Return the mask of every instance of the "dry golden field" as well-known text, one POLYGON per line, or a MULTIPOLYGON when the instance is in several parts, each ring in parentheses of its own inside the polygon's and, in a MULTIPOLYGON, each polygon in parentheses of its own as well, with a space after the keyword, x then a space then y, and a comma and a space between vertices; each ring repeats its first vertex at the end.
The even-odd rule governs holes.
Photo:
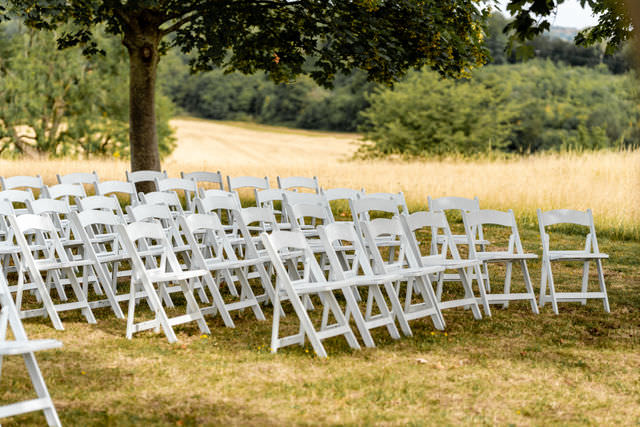
MULTIPOLYGON (((163 165, 171 176, 178 176, 180 171, 210 170, 233 176, 246 175, 268 176, 274 186, 276 176, 298 175, 318 177, 323 187, 364 187, 368 192, 403 191, 411 208, 426 208, 427 194, 436 197, 447 195, 479 197, 483 207, 501 209, 513 208, 521 220, 530 222, 535 219, 535 209, 570 208, 583 209, 592 208, 599 229, 634 237, 640 236, 640 151, 554 154, 546 154, 514 159, 395 161, 349 161, 350 157, 358 147, 359 135, 300 131, 259 125, 228 123, 180 118, 173 121, 179 146, 163 165)), ((28 160, 16 161, 0 160, 0 174, 7 176, 18 174, 41 174, 48 183, 54 182, 56 173, 96 170, 102 179, 123 179, 128 162, 120 160, 28 160)))

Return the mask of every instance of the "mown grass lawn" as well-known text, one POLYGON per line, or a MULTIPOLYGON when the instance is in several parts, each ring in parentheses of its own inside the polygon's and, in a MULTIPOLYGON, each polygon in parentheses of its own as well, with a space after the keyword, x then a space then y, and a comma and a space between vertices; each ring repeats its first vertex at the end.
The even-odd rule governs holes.
MULTIPOLYGON (((325 342, 330 357, 325 361, 315 357, 310 347, 287 347, 274 355, 270 353, 271 309, 266 307, 267 322, 257 322, 250 311, 234 315, 236 329, 225 328, 219 318, 209 318, 212 336, 202 337, 194 324, 177 327, 180 343, 169 345, 162 334, 144 333, 125 340, 125 323, 116 319, 108 309, 96 310, 98 325, 87 325, 78 312, 61 315, 66 331, 54 331, 47 319, 31 319, 24 322, 31 338, 55 338, 65 342, 62 349, 38 354, 39 363, 64 425, 156 425, 411 424, 415 425, 454 424, 544 425, 549 424, 640 424, 640 242, 619 241, 600 237, 600 248, 612 257, 604 264, 612 312, 605 315, 601 302, 591 301, 586 306, 562 303, 558 317, 547 304, 538 316, 532 314, 528 303, 513 303, 507 310, 493 305, 493 317, 475 321, 469 310, 446 310, 447 333, 435 331, 429 318, 411 323, 414 336, 392 341, 384 329, 373 331, 377 348, 351 351, 342 337, 325 342)), ((33 393, 21 358, 4 359, 0 384, 0 404, 29 396, 33 393)), ((561 288, 578 287, 582 269, 576 263, 558 267, 556 276, 561 288)), ((526 249, 539 253, 538 230, 521 227, 521 233, 526 249)), ((5 425, 42 425, 45 418, 39 413, 6 420, 5 425)), ((540 261, 529 263, 532 280, 539 291, 540 261)), ((562 242, 580 247, 582 236, 564 233, 562 242)), ((285 319, 285 328, 292 332, 298 329, 293 314, 285 319)), ((503 269, 494 268, 494 286, 503 269)), ((521 284, 519 269, 514 268, 516 284, 521 284)))

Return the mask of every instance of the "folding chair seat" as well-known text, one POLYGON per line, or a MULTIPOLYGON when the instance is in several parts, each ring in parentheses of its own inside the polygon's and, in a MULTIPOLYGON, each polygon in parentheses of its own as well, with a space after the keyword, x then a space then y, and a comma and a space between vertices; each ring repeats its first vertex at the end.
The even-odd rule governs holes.
POLYGON ((69 207, 73 211, 77 212, 79 209, 78 203, 81 198, 87 197, 84 187, 80 184, 58 184, 51 186, 46 186, 42 188, 42 194, 41 198, 47 198, 55 200, 63 200, 69 207))
POLYGON ((213 184, 214 187, 218 187, 220 190, 224 190, 224 185, 222 176, 219 170, 216 172, 198 171, 187 173, 181 171, 181 178, 195 181, 197 185, 200 189, 206 189, 200 184, 213 184))
MULTIPOLYGON (((462 212, 464 226, 467 236, 467 243, 469 247, 469 259, 479 259, 488 273, 488 263, 505 263, 506 271, 503 293, 492 293, 486 285, 487 281, 485 279, 486 298, 489 304, 503 304, 504 308, 508 307, 510 301, 519 300, 528 300, 534 313, 538 314, 538 308, 526 261, 537 258, 537 254, 525 253, 521 242, 515 216, 512 210, 505 212, 493 210, 480 210, 473 212, 462 212), (484 249, 477 247, 482 245, 476 240, 477 228, 486 225, 492 225, 510 228, 511 232, 506 250, 489 250, 487 244, 484 249), (519 263, 523 274, 525 292, 515 293, 511 291, 512 263, 519 263)), ((480 267, 475 266, 475 277, 481 287, 482 283, 480 267)), ((491 316, 487 305, 485 305, 485 314, 491 316)))
MULTIPOLYGON (((459 254, 446 217, 442 211, 432 212, 421 211, 408 215, 403 214, 399 216, 400 223, 403 229, 410 255, 410 265, 418 267, 443 266, 446 270, 439 272, 435 275, 437 282, 436 298, 440 310, 462 306, 471 307, 474 317, 478 319, 482 318, 467 270, 472 269, 480 265, 481 261, 472 259, 462 260, 459 254), (464 293, 462 297, 442 301, 443 279, 447 270, 456 270, 464 293), (420 242, 417 232, 430 230, 432 236, 441 233, 446 237, 434 254, 432 249, 428 254, 423 254, 420 248, 420 242)), ((484 286, 480 283, 479 290, 480 300, 487 309, 489 304, 486 299, 484 286)))
POLYGON ((3 356, 22 355, 36 394, 37 398, 0 406, 0 419, 6 418, 21 414, 37 411, 43 411, 47 424, 51 426, 60 426, 61 424, 56 410, 35 357, 35 352, 45 350, 60 348, 63 344, 57 340, 49 339, 29 340, 23 326, 7 285, 4 274, 0 268, 0 374, 3 356), (10 329, 14 338, 8 341, 6 331, 10 329))
POLYGON ((15 215, 20 215, 28 212, 26 205, 27 201, 35 200, 32 190, 29 188, 25 190, 12 189, 0 191, 0 200, 5 200, 9 202, 14 210, 15 215))
POLYGON ((359 309, 352 313, 347 310, 347 321, 352 314, 366 347, 376 347, 369 330, 380 327, 386 327, 390 336, 394 339, 401 338, 395 323, 397 317, 405 335, 411 335, 411 330, 406 319, 400 302, 393 286, 393 282, 402 278, 397 275, 374 275, 369 258, 352 223, 333 223, 326 226, 319 226, 319 235, 330 264, 329 280, 346 281, 353 281, 356 300, 361 299, 357 289, 364 288, 367 292, 367 301, 366 318, 359 309), (393 307, 390 311, 385 299, 385 294, 393 307), (378 314, 373 315, 373 309, 377 309, 378 314), (382 294, 381 285, 386 293, 382 294), (348 256, 348 252, 352 252, 352 256, 348 256), (347 247, 352 249, 345 251, 347 247))
POLYGON ((402 278, 395 282, 396 293, 401 300, 404 287, 404 315, 407 321, 426 317, 430 317, 436 329, 442 330, 446 326, 429 276, 445 271, 443 266, 419 266, 412 262, 412 257, 398 216, 391 219, 385 218, 379 218, 369 221, 361 221, 360 226, 372 263, 373 273, 378 274, 397 274, 402 278), (389 250, 389 255, 385 258, 381 250, 389 250), (401 286, 403 282, 407 282, 405 286, 401 286), (418 297, 418 302, 412 302, 418 297), (391 241, 395 245, 389 245, 391 241))
POLYGON ((185 199, 185 203, 184 212, 189 213, 194 213, 193 199, 198 195, 198 188, 196 182, 190 179, 174 178, 156 179, 156 187, 159 192, 172 192, 178 194, 178 192, 182 192, 185 199))
POLYGON ((262 178, 249 176, 233 177, 227 176, 227 187, 228 191, 238 194, 238 200, 240 200, 240 192, 246 190, 264 190, 270 188, 269 182, 266 176, 262 178))
POLYGON ((537 213, 543 250, 541 278, 540 303, 541 308, 547 302, 551 302, 554 313, 558 315, 558 302, 579 302, 583 305, 587 304, 587 299, 601 299, 606 313, 610 313, 610 309, 603 271, 602 260, 610 258, 607 254, 599 251, 591 208, 583 211, 561 209, 544 212, 538 209, 537 213), (546 228, 558 224, 570 224, 587 227, 588 231, 585 240, 584 250, 550 250, 550 236, 546 228), (582 285, 580 292, 556 292, 555 284, 551 266, 553 261, 569 262, 574 261, 583 263, 582 285), (598 278, 599 292, 588 291, 590 262, 595 262, 598 278), (549 293, 547 293, 547 284, 549 288, 549 293))
POLYGON ((288 177, 283 177, 277 176, 278 189, 287 190, 296 190, 303 189, 310 190, 317 194, 320 192, 320 188, 317 177, 315 176, 312 178, 296 176, 288 177))
MULTIPOLYGON (((113 194, 109 196, 96 195, 87 197, 79 200, 79 211, 81 212, 87 210, 96 210, 109 212, 115 215, 121 223, 127 223, 126 218, 123 212, 120 204, 116 196, 113 194)), ((113 230, 114 234, 115 230, 113 230)))
POLYGON ((49 217, 30 214, 25 214, 18 217, 12 216, 8 217, 11 228, 15 231, 14 238, 20 248, 20 256, 24 265, 25 272, 30 278, 39 299, 43 303, 43 308, 26 310, 22 310, 22 294, 25 286, 18 284, 16 300, 16 305, 22 318, 28 317, 48 315, 56 329, 64 330, 58 312, 80 309, 89 323, 97 323, 86 296, 75 273, 77 269, 89 268, 93 265, 91 260, 70 260, 57 234, 56 228, 49 217), (63 281, 71 286, 76 302, 64 302, 68 300, 63 285, 63 281), (54 286, 62 302, 55 304, 51 298, 49 288, 54 286), (27 240, 27 235, 32 235, 31 244, 27 240))
POLYGON ((100 181, 97 174, 94 170, 92 173, 80 172, 67 174, 65 175, 56 174, 57 180, 59 184, 75 184, 86 185, 90 186, 95 190, 95 185, 100 181))
POLYGON ((198 269, 183 271, 176 257, 161 225, 156 222, 135 222, 128 225, 118 224, 116 228, 131 259, 134 272, 131 283, 127 319, 127 338, 131 339, 134 333, 150 329, 163 330, 169 342, 178 341, 172 326, 195 321, 203 334, 210 333, 193 293, 195 283, 200 284, 204 277, 209 275, 209 271, 198 269), (168 316, 161 302, 154 284, 167 286, 177 282, 186 301, 186 313, 172 318, 168 316), (153 319, 139 322, 135 322, 135 311, 136 303, 139 298, 146 299, 154 315, 153 319), (145 248, 159 246, 163 250, 150 254, 145 248), (149 257, 153 258, 153 262, 148 262, 149 257), (155 267, 146 267, 151 264, 155 267), (142 246, 141 241, 146 242, 142 246))
MULTIPOLYGON (((263 265, 263 261, 259 259, 238 259, 234 250, 227 240, 224 229, 216 214, 194 214, 178 218, 179 225, 188 242, 193 265, 196 268, 209 271, 215 275, 216 280, 210 275, 205 279, 207 286, 213 297, 213 304, 209 307, 201 310, 205 314, 214 314, 219 311, 227 327, 235 327, 228 312, 250 308, 258 320, 266 320, 249 282, 248 275, 248 269, 263 265), (234 302, 225 303, 217 285, 223 281, 226 283, 231 295, 238 299, 234 302), (240 286, 240 294, 237 290, 236 281, 240 286)), ((266 278, 268 282, 262 283, 263 287, 271 288, 271 281, 266 278)))
POLYGON ((170 191, 166 192, 160 191, 155 192, 146 193, 140 193, 139 196, 142 204, 149 205, 166 205, 169 209, 174 217, 176 217, 185 215, 182 205, 176 193, 170 191))
POLYGON ((348 322, 344 312, 336 299, 334 292, 341 291, 346 301, 346 310, 352 313, 359 309, 353 295, 353 290, 351 282, 341 281, 327 281, 324 276, 303 234, 299 232, 281 231, 275 231, 270 234, 262 233, 261 238, 273 265, 276 271, 276 284, 271 346, 272 353, 283 347, 296 344, 303 346, 307 337, 318 357, 328 357, 322 341, 331 337, 344 336, 351 348, 359 350, 360 346, 348 322), (281 290, 286 294, 300 322, 300 328, 299 333, 280 338, 281 297, 281 290), (306 308, 302 301, 303 296, 318 295, 323 306, 328 306, 327 315, 322 317, 321 325, 317 328, 312 321, 306 308), (282 252, 288 253, 293 250, 301 254, 297 260, 295 268, 286 269, 280 254, 282 252), (335 323, 329 324, 329 315, 334 317, 335 323))
POLYGON ((128 205, 136 205, 139 201, 136 191, 135 184, 130 182, 114 180, 109 180, 111 181, 98 182, 95 187, 96 195, 106 196, 110 196, 112 195, 117 197, 118 194, 122 194, 128 196, 128 205))

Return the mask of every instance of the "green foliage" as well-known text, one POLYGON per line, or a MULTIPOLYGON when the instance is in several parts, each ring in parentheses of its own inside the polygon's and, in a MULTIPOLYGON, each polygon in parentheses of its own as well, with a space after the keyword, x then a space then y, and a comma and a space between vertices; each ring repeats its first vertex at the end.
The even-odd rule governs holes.
POLYGON ((464 81, 444 80, 431 71, 424 70, 410 74, 408 78, 393 89, 381 89, 370 97, 371 107, 364 112, 366 123, 363 127, 366 137, 374 143, 361 150, 360 154, 400 154, 412 156, 421 156, 429 154, 443 155, 456 153, 470 155, 501 148, 507 144, 508 124, 513 119, 513 112, 499 108, 509 98, 509 89, 498 82, 481 84, 464 81))
MULTIPOLYGON (((3 54, 0 66, 0 153, 11 156, 24 154, 57 156, 128 155, 128 89, 126 77, 128 70, 127 57, 122 46, 113 39, 101 39, 109 55, 105 58, 87 58, 77 49, 58 51, 56 47, 56 34, 52 32, 29 30, 16 22, 0 25, 0 50, 3 54)), ((172 110, 171 102, 165 97, 159 97, 158 104, 160 151, 167 155, 172 149, 174 142, 168 123, 172 110)))
POLYGON ((640 141, 640 107, 637 101, 637 81, 632 75, 616 76, 610 74, 604 66, 593 69, 581 67, 567 67, 547 61, 532 61, 525 64, 488 66, 476 71, 470 80, 442 80, 430 71, 415 72, 394 88, 378 90, 370 99, 371 105, 363 114, 366 120, 362 130, 371 143, 363 147, 358 154, 365 156, 396 154, 415 156, 460 154, 465 156, 492 150, 508 152, 529 153, 541 150, 578 150, 637 146, 640 141))
POLYGON ((163 93, 170 97, 174 103, 187 113, 201 117, 222 120, 245 120, 304 128, 343 131, 355 131, 361 120, 359 113, 369 105, 365 95, 373 89, 374 84, 366 81, 366 74, 360 70, 347 75, 337 75, 332 89, 324 89, 307 76, 299 76, 296 80, 287 83, 275 84, 263 73, 244 75, 237 73, 226 74, 218 69, 206 73, 190 74, 184 56, 172 51, 168 53, 159 66, 159 80, 163 93))

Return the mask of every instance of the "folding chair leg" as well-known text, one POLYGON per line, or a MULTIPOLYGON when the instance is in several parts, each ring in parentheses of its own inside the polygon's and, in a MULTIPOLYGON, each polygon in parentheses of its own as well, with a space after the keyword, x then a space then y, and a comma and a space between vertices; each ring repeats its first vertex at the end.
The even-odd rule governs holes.
MULTIPOLYGON (((512 275, 512 262, 507 262, 506 269, 505 281, 504 286, 504 294, 508 295, 509 293, 510 295, 510 290, 512 275)), ((503 308, 508 308, 509 304, 508 300, 503 303, 503 308)))
MULTIPOLYGON (((583 294, 587 293, 588 289, 589 272, 590 268, 590 262, 586 260, 583 264, 582 286, 581 290, 583 294)), ((581 303, 583 306, 587 304, 587 300, 586 298, 581 301, 581 303)))
POLYGON ((550 294, 551 302, 553 310, 556 315, 559 314, 556 296, 555 291, 555 286, 553 278, 553 275, 551 267, 551 262, 547 260, 547 275, 550 294))
POLYGON ((405 336, 413 336, 412 331, 410 327, 397 294, 392 283, 390 282, 385 282, 383 285, 388 298, 391 303, 392 313, 398 321, 400 328, 405 336))
MULTIPOLYGON (((485 290, 484 281, 482 277, 482 273, 480 265, 475 265, 474 269, 478 278, 478 288, 480 292, 480 300, 484 308, 484 312, 485 316, 491 317, 491 310, 489 307, 489 302, 487 299, 487 294, 485 290)), ((468 289, 472 292, 470 295, 474 295, 472 289, 468 289)))
MULTIPOLYGON (((474 267, 474 269, 476 275, 481 301, 486 315, 490 317, 491 313, 486 295, 484 284, 484 281, 481 274, 480 266, 478 265, 474 267)), ((459 270, 465 292, 465 298, 473 298, 474 296, 472 284, 472 276, 467 274, 463 268, 459 270)), ((478 320, 482 318, 478 305, 476 300, 476 304, 472 304, 471 308, 474 318, 478 320)))
POLYGON ((29 373, 32 383, 39 399, 45 399, 49 401, 49 406, 43 409, 44 414, 48 425, 53 426, 61 426, 61 423, 50 396, 35 357, 34 353, 25 353, 23 357, 29 373))
POLYGON ((603 262, 599 259, 596 260, 596 265, 598 276, 599 285, 600 287, 600 291, 604 293, 603 304, 605 312, 608 313, 610 312, 610 308, 609 303, 608 296, 604 279, 602 263, 603 262))
POLYGON ((387 318, 392 321, 386 325, 390 336, 394 339, 399 339, 400 335, 398 330, 395 324, 395 320, 391 312, 390 312, 379 285, 374 285, 376 286, 370 287, 370 292, 373 292, 375 300, 379 308, 381 314, 379 315, 383 318, 387 318))
POLYGON ((347 341, 351 348, 355 349, 359 349, 361 348, 343 313, 343 312, 338 303, 333 292, 329 291, 321 292, 320 295, 323 300, 324 304, 328 305, 334 316, 337 322, 337 327, 344 327, 348 329, 344 335, 347 341))
POLYGON ((179 283, 186 300, 187 313, 195 317, 196 322, 201 332, 210 336, 211 332, 207 325, 196 301, 193 294, 194 287, 192 282, 189 282, 185 280, 181 280, 179 283))
POLYGON ((539 310, 536 301, 534 290, 531 281, 529 273, 527 264, 525 260, 521 260, 521 269, 523 273, 524 283, 525 281, 525 287, 526 291, 532 295, 530 301, 531 307, 534 314, 539 314, 539 310))
POLYGON ((352 315, 353 315, 356 325, 366 347, 372 348, 376 346, 369 330, 365 325, 365 321, 359 309, 353 292, 349 289, 343 289, 343 293, 347 305, 347 309, 345 317, 348 323, 350 313, 352 315))
POLYGON ((540 289, 539 300, 539 304, 540 308, 543 308, 546 302, 547 283, 548 279, 547 274, 547 260, 543 258, 542 263, 541 272, 540 289))

